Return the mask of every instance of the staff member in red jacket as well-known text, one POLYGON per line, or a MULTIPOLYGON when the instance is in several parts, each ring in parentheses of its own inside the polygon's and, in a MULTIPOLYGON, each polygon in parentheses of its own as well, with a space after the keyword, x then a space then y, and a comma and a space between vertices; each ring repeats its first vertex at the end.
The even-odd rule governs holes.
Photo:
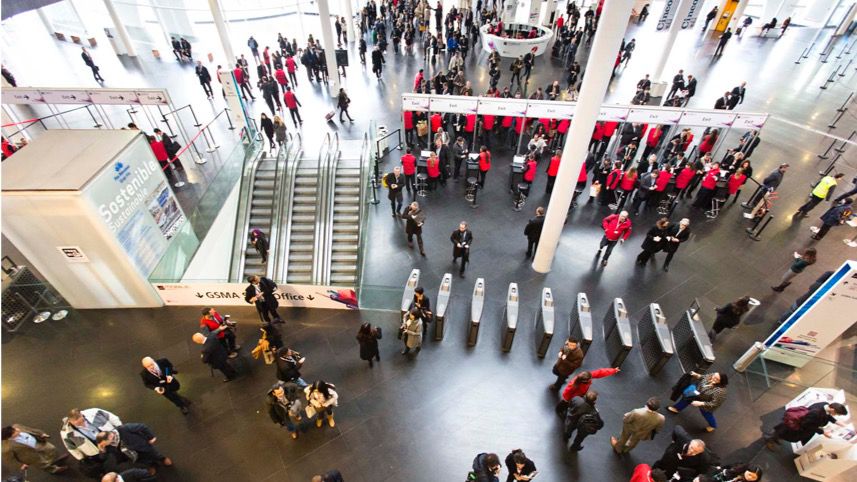
POLYGON ((657 125, 649 131, 646 137, 645 143, 646 145, 643 152, 643 159, 647 159, 650 154, 654 153, 658 146, 663 136, 663 131, 661 125, 657 125))
POLYGON ((598 256, 607 247, 601 263, 602 268, 606 266, 610 255, 617 242, 624 242, 630 236, 632 225, 627 211, 623 211, 618 214, 612 214, 606 217, 602 221, 602 226, 604 233, 598 251, 598 256))
POLYGON ((608 174, 605 182, 599 194, 599 201, 601 205, 606 205, 616 201, 616 193, 624 173, 621 162, 614 162, 612 170, 608 174))
POLYGON ((585 189, 588 182, 588 172, 585 164, 582 164, 577 183, 575 187, 574 192, 571 203, 571 209, 577 206, 576 200, 579 196, 585 189))
POLYGON ((561 161, 561 150, 557 150, 550 160, 546 171, 548 178, 547 177, 546 193, 550 194, 553 188, 561 161))
POLYGON ((531 185, 535 179, 537 167, 537 163, 535 159, 532 154, 529 154, 527 158, 524 172, 522 177, 524 182, 525 182, 529 185, 531 185))
POLYGON ((405 177, 405 185, 409 195, 411 195, 413 190, 415 190, 416 160, 415 156, 412 155, 410 146, 406 150, 406 154, 402 156, 401 160, 402 166, 402 171, 405 177))
POLYGON ((677 176, 675 185, 676 189, 677 197, 681 197, 695 175, 696 171, 690 164, 686 164, 681 170, 677 176))
POLYGON ((743 169, 739 168, 735 173, 731 175, 728 181, 728 192, 730 197, 734 195, 733 204, 737 201, 741 188, 745 183, 747 179, 743 169))
POLYGON ((619 187, 622 193, 621 198, 618 203, 618 209, 622 209, 627 201, 631 198, 636 187, 636 183, 638 178, 637 168, 631 167, 623 175, 619 187))
POLYGON ((479 163, 479 179, 478 183, 480 188, 484 188, 484 184, 487 173, 490 169, 491 165, 491 155, 486 146, 480 146, 479 163))
POLYGON ((603 122, 596 122, 590 142, 588 148, 589 151, 595 153, 603 138, 603 122))
POLYGON ((668 479, 664 471, 660 469, 653 469, 647 464, 639 464, 634 470, 630 482, 668 482, 668 479))
POLYGON ((440 161, 437 155, 434 151, 431 151, 430 155, 427 161, 427 169, 429 190, 432 191, 436 188, 437 182, 440 177, 440 161))
POLYGON ((284 102, 289 111, 294 124, 297 127, 299 123, 302 124, 302 120, 298 108, 301 104, 292 90, 291 86, 286 86, 286 91, 284 95, 284 102))
POLYGON ((719 164, 715 163, 707 173, 703 177, 701 188, 692 206, 698 209, 707 209, 710 207, 711 201, 715 193, 720 172, 719 164))
MULTIPOLYGON (((619 368, 600 368, 592 371, 582 371, 571 380, 562 391, 562 400, 557 407, 558 411, 563 403, 567 404, 575 397, 581 397, 588 392, 592 384, 593 379, 609 377, 621 372, 619 368)), ((564 408, 561 413, 565 414, 564 408)))
POLYGON ((491 115, 482 115, 482 126, 480 130, 480 139, 481 143, 486 145, 490 145, 490 136, 495 126, 495 116, 491 115))
POLYGON ((414 129, 413 112, 409 111, 403 111, 403 127, 405 131, 406 143, 411 144, 413 143, 412 138, 414 134, 414 129))

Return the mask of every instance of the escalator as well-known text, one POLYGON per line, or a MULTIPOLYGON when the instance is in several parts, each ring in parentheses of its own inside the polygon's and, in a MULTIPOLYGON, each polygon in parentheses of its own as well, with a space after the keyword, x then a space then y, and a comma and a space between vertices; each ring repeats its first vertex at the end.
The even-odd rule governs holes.
POLYGON ((334 174, 328 212, 329 235, 326 244, 325 274, 320 283, 341 286, 355 286, 358 281, 358 270, 360 241, 362 182, 364 175, 362 158, 365 144, 358 141, 343 141, 339 155, 333 159, 331 170, 334 174))

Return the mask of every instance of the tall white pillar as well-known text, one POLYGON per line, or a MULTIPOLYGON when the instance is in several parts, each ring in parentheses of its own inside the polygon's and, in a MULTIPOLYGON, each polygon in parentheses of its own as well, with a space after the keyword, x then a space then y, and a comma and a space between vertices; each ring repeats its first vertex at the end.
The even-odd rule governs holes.
POLYGON ((50 34, 53 35, 55 31, 53 25, 48 17, 45 13, 43 8, 37 8, 36 11, 40 19, 43 23, 50 34))
POLYGON ((592 46, 575 113, 563 150, 555 188, 552 193, 535 258, 532 265, 534 270, 540 273, 549 273, 569 209, 574 187, 586 157, 588 144, 611 78, 613 63, 602 60, 615 58, 626 30, 634 0, 610 0, 605 3, 592 46))
POLYGON ((83 17, 80 14, 73 0, 67 0, 67 2, 76 17, 83 28, 85 37, 88 37, 89 35, 87 27, 83 17))
MULTIPOLYGON (((747 6, 749 2, 745 1, 739 3, 734 12, 730 21, 730 25, 733 29, 733 33, 740 25, 741 19, 747 6)), ((716 26, 717 19, 713 22, 716 26)))
POLYGON ((356 38, 355 34, 354 25, 355 21, 353 11, 352 0, 343 0, 344 5, 345 17, 347 21, 347 35, 349 41, 354 41, 356 38))
POLYGON ((223 15, 220 0, 208 0, 209 5, 223 50, 226 57, 226 61, 224 67, 231 70, 236 61, 236 57, 233 51, 227 27, 223 15))
POLYGON ((332 83, 334 95, 338 94, 339 87, 340 87, 338 70, 336 65, 335 54, 335 47, 330 19, 328 0, 318 0, 319 17, 321 21, 322 39, 322 46, 325 52, 325 58, 330 81, 332 83))
POLYGON ((112 0, 103 0, 106 8, 114 24, 116 30, 121 40, 125 46, 125 48, 129 57, 136 57, 137 53, 126 28, 125 25, 120 18, 113 4, 112 0))
POLYGON ((681 25, 682 21, 687 14, 691 6, 692 0, 677 0, 680 2, 672 22, 668 31, 668 36, 665 44, 660 50, 660 57, 656 64, 656 68, 652 77, 652 82, 661 82, 665 80, 662 77, 666 64, 678 34, 681 29, 681 25))

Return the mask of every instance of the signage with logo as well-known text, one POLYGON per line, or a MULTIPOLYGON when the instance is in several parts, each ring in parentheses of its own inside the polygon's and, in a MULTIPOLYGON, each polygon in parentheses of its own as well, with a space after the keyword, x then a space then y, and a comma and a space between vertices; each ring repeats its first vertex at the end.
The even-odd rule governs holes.
MULTIPOLYGON (((152 285, 166 305, 189 306, 249 306, 244 295, 248 283, 153 283, 152 285)), ((356 292, 350 287, 280 284, 276 293, 279 306, 286 307, 320 308, 333 309, 357 309, 358 305, 356 292)))
POLYGON ((740 129, 757 130, 763 128, 768 118, 768 114, 738 114, 733 125, 734 128, 740 129))
POLYGON ((728 128, 732 126, 735 120, 736 115, 730 111, 717 110, 713 111, 685 111, 678 123, 684 126, 700 126, 711 127, 728 128))
POLYGON ((25 105, 38 104, 42 104, 46 103, 44 97, 40 91, 33 89, 11 88, 5 88, 0 92, 3 104, 20 104, 25 105))
POLYGON ((678 124, 682 114, 681 109, 662 109, 664 108, 655 109, 639 108, 635 107, 630 109, 626 122, 654 124, 669 125, 678 124))
POLYGON ((630 109, 628 107, 616 106, 602 106, 597 117, 599 121, 605 121, 624 122, 627 120, 630 109))
POLYGON ((656 28, 658 30, 665 30, 669 28, 676 14, 680 1, 681 0, 665 0, 665 4, 664 9, 661 15, 658 20, 656 28))
POLYGON ((704 0, 685 0, 690 2, 690 6, 687 14, 682 21, 681 28, 686 29, 693 28, 701 10, 704 4, 704 0))
POLYGON ((527 100, 523 99, 506 99, 489 97, 485 98, 478 98, 478 104, 477 108, 478 114, 483 115, 518 116, 522 116, 526 115, 527 109, 527 100))
POLYGON ((238 126, 242 126, 251 136, 255 136, 255 128, 251 122, 241 95, 239 87, 231 69, 218 72, 219 79, 225 95, 225 99, 229 108, 229 114, 234 124, 238 126))
POLYGON ((41 93, 45 103, 52 104, 85 104, 92 103, 88 92, 81 90, 53 90, 51 91, 41 91, 41 93))
POLYGON ((433 96, 430 100, 430 110, 433 112, 443 112, 463 114, 475 114, 477 111, 478 98, 465 96, 433 96))
POLYGON ((526 113, 528 117, 537 118, 560 119, 572 119, 576 108, 576 103, 572 102, 538 101, 528 101, 526 113))
POLYGON ((430 96, 425 94, 404 94, 402 97, 402 109, 405 111, 426 112, 429 110, 430 100, 430 96))
POLYGON ((63 255, 67 262, 72 263, 88 263, 90 260, 84 253, 80 247, 76 246, 58 246, 57 248, 63 255))

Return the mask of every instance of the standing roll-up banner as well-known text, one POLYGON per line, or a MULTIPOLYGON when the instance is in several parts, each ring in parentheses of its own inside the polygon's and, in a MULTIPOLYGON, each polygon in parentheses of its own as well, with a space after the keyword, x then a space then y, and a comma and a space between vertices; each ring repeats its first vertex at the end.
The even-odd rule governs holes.
POLYGON ((768 350, 763 355, 765 359, 775 361, 796 367, 802 367, 844 332, 857 322, 857 262, 849 259, 838 269, 775 331, 763 343, 768 350))
POLYGON ((679 4, 681 0, 666 0, 663 12, 659 18, 656 28, 658 31, 670 29, 669 28, 675 16, 678 9, 679 4))
POLYGON ((693 28, 705 1, 706 0, 687 0, 690 1, 690 6, 687 14, 683 20, 682 18, 681 29, 691 29, 693 28))
POLYGON ((219 71, 218 78, 222 86, 227 104, 229 108, 229 115, 235 125, 242 126, 249 139, 255 138, 256 130, 246 109, 246 105, 242 99, 240 89, 232 71, 219 71))

